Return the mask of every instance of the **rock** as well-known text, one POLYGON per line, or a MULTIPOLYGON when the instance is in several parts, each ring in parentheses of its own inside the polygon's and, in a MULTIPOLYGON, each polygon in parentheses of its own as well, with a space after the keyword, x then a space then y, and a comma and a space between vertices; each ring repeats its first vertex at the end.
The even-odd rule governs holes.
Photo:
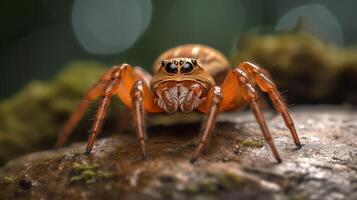
POLYGON ((65 148, 29 154, 9 162, 0 170, 0 199, 158 199, 245 199, 249 198, 260 199, 357 199, 357 111, 344 107, 309 106, 311 107, 296 107, 292 112, 301 141, 303 145, 301 149, 295 148, 289 133, 280 116, 270 113, 266 114, 269 126, 274 136, 274 140, 283 159, 281 165, 275 162, 268 147, 264 144, 262 135, 251 113, 247 111, 220 115, 214 136, 205 152, 194 165, 188 162, 196 144, 200 123, 195 123, 165 126, 155 125, 148 129, 148 146, 149 158, 145 160, 140 159, 140 151, 133 131, 127 131, 108 138, 98 139, 92 153, 88 156, 83 154, 85 143, 77 143, 65 148))

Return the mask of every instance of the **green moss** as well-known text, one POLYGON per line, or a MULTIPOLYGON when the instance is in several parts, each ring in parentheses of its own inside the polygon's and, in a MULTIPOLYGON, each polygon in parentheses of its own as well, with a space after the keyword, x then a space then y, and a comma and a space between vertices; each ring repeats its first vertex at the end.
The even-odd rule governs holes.
POLYGON ((83 183, 90 184, 103 180, 107 179, 111 177, 111 173, 101 170, 96 166, 91 164, 85 163, 75 163, 72 168, 72 172, 69 179, 71 183, 83 183))
POLYGON ((6 176, 1 178, 0 179, 0 183, 6 185, 8 185, 14 182, 13 178, 9 177, 10 176, 6 176))
POLYGON ((253 148, 262 148, 264 145, 263 141, 259 140, 245 140, 241 143, 244 147, 253 148))
POLYGON ((96 167, 95 166, 91 164, 85 163, 75 163, 72 167, 73 170, 76 171, 92 170, 96 167))

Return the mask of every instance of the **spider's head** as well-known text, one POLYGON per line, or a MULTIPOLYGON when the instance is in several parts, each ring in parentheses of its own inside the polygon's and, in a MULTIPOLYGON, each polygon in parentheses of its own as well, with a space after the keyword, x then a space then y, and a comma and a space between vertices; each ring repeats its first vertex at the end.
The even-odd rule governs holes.
POLYGON ((196 59, 186 58, 175 58, 167 60, 162 60, 161 62, 161 66, 159 70, 169 75, 178 75, 176 74, 188 75, 192 73, 195 69, 199 67, 197 62, 196 59))
POLYGON ((156 67, 156 71, 152 79, 151 84, 152 88, 156 88, 160 84, 166 82, 193 82, 198 83, 208 90, 211 87, 215 85, 214 79, 204 68, 200 66, 199 61, 193 58, 180 57, 178 58, 172 58, 158 61, 156 67))

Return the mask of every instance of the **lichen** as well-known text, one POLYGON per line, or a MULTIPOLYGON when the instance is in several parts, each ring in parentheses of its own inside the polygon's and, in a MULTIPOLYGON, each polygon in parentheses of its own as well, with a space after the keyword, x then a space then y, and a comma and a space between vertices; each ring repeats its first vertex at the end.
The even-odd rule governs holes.
POLYGON ((257 140, 247 139, 249 140, 245 140, 240 143, 245 147, 252 148, 262 148, 264 145, 263 141, 259 140, 257 140))
POLYGON ((99 167, 91 164, 85 163, 75 163, 72 168, 72 173, 70 173, 70 175, 69 179, 71 183, 81 183, 90 184, 107 179, 111 177, 112 176, 109 172, 99 169, 99 167))

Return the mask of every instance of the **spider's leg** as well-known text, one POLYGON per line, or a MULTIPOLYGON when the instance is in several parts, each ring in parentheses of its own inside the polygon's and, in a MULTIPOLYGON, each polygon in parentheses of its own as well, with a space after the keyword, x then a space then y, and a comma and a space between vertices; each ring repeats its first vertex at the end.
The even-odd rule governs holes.
POLYGON ((136 125, 136 132, 138 143, 140 144, 143 157, 146 158, 146 141, 147 137, 145 124, 144 119, 144 118, 143 97, 142 99, 143 91, 143 84, 144 84, 142 80, 138 80, 140 81, 135 82, 131 90, 132 105, 134 112, 134 117, 136 125))
MULTIPOLYGON (((119 119, 120 119, 118 123, 119 123, 118 127, 121 128, 125 127, 129 124, 132 124, 133 120, 133 119, 130 114, 131 110, 131 108, 130 107, 126 107, 124 108, 126 109, 119 113, 119 119)), ((152 78, 151 74, 149 74, 146 70, 141 67, 137 66, 134 67, 135 72, 139 79, 143 81, 145 86, 146 85, 149 89, 150 82, 152 78)))
POLYGON ((263 92, 267 92, 274 105, 275 108, 282 116, 286 125, 289 129, 293 138, 294 142, 296 146, 301 147, 301 144, 292 119, 286 106, 283 100, 283 99, 278 91, 276 86, 265 71, 264 69, 257 66, 249 62, 243 62, 239 64, 239 68, 243 70, 250 76, 263 92))
POLYGON ((137 131, 138 139, 141 145, 143 156, 146 152, 144 141, 146 137, 143 120, 143 116, 144 110, 152 113, 163 112, 163 110, 155 104, 155 99, 149 88, 149 86, 140 79, 149 80, 150 76, 142 70, 139 73, 135 72, 141 69, 135 68, 127 64, 122 64, 119 66, 115 66, 101 77, 99 82, 90 89, 86 94, 84 99, 77 108, 65 125, 63 130, 58 138, 56 146, 60 146, 63 145, 77 123, 79 122, 89 105, 89 101, 96 99, 99 95, 101 97, 95 119, 92 126, 86 149, 86 153, 90 153, 93 147, 96 138, 99 133, 108 110, 112 95, 117 94, 125 106, 133 110, 134 108, 136 120, 138 126, 137 131))
POLYGON ((86 149, 86 153, 90 153, 93 147, 95 139, 100 131, 105 117, 108 111, 109 106, 111 101, 111 96, 117 92, 118 87, 121 80, 122 74, 125 69, 129 65, 123 64, 120 66, 115 66, 113 70, 112 71, 110 80, 107 80, 104 87, 102 92, 101 93, 101 97, 95 119, 92 126, 86 149))
POLYGON ((154 97, 149 89, 148 85, 144 84, 132 66, 127 64, 122 64, 118 69, 113 71, 111 80, 108 81, 104 89, 102 97, 100 102, 95 120, 92 127, 90 136, 88 140, 86 151, 88 154, 92 150, 94 142, 98 133, 99 133, 105 116, 107 112, 110 101, 110 95, 117 94, 123 104, 129 108, 134 109, 137 126, 137 133, 138 139, 141 145, 142 149, 143 156, 147 155, 144 142, 146 134, 144 130, 143 115, 144 110, 148 112, 162 112, 163 110, 156 105, 154 97))
POLYGON ((239 88, 243 97, 245 101, 249 103, 250 107, 253 112, 256 119, 263 133, 264 138, 265 140, 269 145, 275 158, 278 162, 282 161, 275 145, 273 141, 267 125, 264 117, 258 105, 258 95, 254 88, 249 82, 249 77, 241 70, 237 68, 232 71, 237 77, 237 79, 239 82, 239 88))
POLYGON ((208 117, 202 127, 203 132, 200 139, 199 143, 190 161, 191 163, 195 162, 206 146, 212 134, 212 130, 213 130, 217 115, 219 111, 219 108, 223 98, 221 91, 221 87, 216 86, 215 87, 211 89, 208 95, 207 99, 209 99, 209 103, 210 109, 209 107, 208 117))
MULTIPOLYGON (((259 96, 252 85, 249 82, 249 77, 241 70, 238 68, 233 70, 229 71, 221 87, 222 91, 223 98, 219 106, 219 111, 225 111, 230 110, 236 108, 240 108, 244 106, 248 103, 250 106, 261 129, 263 133, 264 138, 266 142, 270 147, 276 160, 281 163, 281 158, 273 141, 269 131, 263 115, 258 105, 259 96)), ((208 97, 204 104, 200 104, 199 111, 206 113, 211 109, 215 102, 211 100, 213 99, 208 97)))
POLYGON ((148 86, 149 86, 152 78, 151 74, 150 74, 141 67, 137 66, 134 68, 137 75, 140 79, 141 80, 148 86))
POLYGON ((105 86, 105 83, 110 80, 112 72, 114 68, 112 68, 105 73, 96 84, 89 89, 85 94, 83 99, 78 105, 75 110, 71 115, 63 127, 57 138, 56 142, 55 147, 59 147, 63 146, 67 139, 71 134, 73 130, 78 123, 79 122, 90 105, 91 101, 95 100, 97 97, 101 95, 105 86))

